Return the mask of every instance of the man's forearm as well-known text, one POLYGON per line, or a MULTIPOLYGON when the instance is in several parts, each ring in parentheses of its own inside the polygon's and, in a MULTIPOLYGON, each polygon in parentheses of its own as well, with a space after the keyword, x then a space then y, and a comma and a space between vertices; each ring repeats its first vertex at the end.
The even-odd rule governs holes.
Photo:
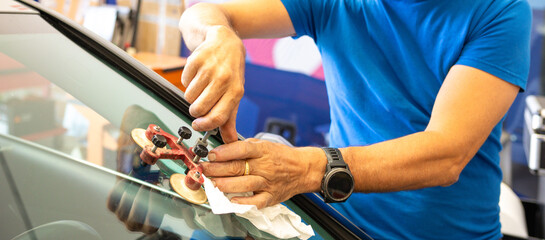
POLYGON ((206 3, 199 3, 186 10, 183 14, 180 20, 179 25, 185 43, 189 50, 194 51, 205 39, 207 34, 211 27, 216 26, 222 26, 232 30, 228 17, 222 9, 217 5, 206 3))
MULTIPOLYGON (((456 182, 461 171, 474 155, 478 147, 459 148, 450 144, 448 138, 436 132, 426 131, 363 147, 352 147, 341 149, 344 159, 350 167, 356 181, 355 190, 359 192, 386 192, 417 189, 428 187, 451 185, 456 182)), ((475 143, 479 146, 483 143, 475 143)))
POLYGON ((188 8, 182 15, 179 25, 185 42, 189 49, 193 51, 196 48, 204 41, 211 27, 221 26, 232 31, 238 38, 275 38, 296 35, 290 18, 282 3, 278 0, 236 0, 220 4, 200 3, 188 8))
MULTIPOLYGON (((461 172, 467 164, 474 156, 488 137, 493 129, 505 114, 519 91, 519 87, 478 69, 460 65, 455 65, 449 72, 441 88, 435 101, 430 120, 425 131, 363 147, 351 147, 340 149, 356 180, 355 190, 363 192, 382 192, 406 190, 437 186, 446 186, 456 182, 461 172)), ((319 183, 313 185, 315 189, 319 187, 319 183)))

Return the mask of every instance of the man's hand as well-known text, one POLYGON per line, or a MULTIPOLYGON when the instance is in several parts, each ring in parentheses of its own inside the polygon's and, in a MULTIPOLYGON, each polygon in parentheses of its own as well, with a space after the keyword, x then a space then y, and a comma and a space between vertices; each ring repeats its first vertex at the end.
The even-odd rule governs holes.
POLYGON ((210 162, 203 162, 204 174, 209 177, 222 192, 230 193, 255 192, 252 197, 236 197, 231 200, 237 203, 255 205, 259 208, 273 205, 284 201, 299 193, 318 191, 325 170, 326 160, 325 155, 321 149, 309 147, 305 148, 296 148, 276 143, 254 139, 246 139, 248 140, 235 142, 217 147, 210 152, 209 157, 210 162), (250 170, 248 175, 244 175, 246 160, 250 170))
POLYGON ((189 109, 191 115, 196 118, 192 125, 193 129, 200 131, 205 131, 213 129, 219 126, 224 142, 229 143, 237 140, 236 123, 236 116, 239 104, 244 92, 244 70, 245 50, 241 40, 232 30, 224 26, 213 26, 208 29, 206 36, 205 41, 197 47, 188 59, 182 75, 182 84, 186 87, 185 98, 191 105, 189 109))
POLYGON ((182 75, 182 84, 186 87, 185 98, 191 104, 190 114, 197 119, 193 122, 193 128, 198 131, 206 131, 219 127, 223 138, 224 142, 229 143, 237 140, 236 128, 236 116, 240 100, 244 92, 244 74, 245 50, 240 38, 267 38, 288 36, 295 34, 289 15, 280 0, 237 0, 221 4, 199 3, 186 10, 180 20, 180 29, 187 47, 194 52, 188 59, 182 75))

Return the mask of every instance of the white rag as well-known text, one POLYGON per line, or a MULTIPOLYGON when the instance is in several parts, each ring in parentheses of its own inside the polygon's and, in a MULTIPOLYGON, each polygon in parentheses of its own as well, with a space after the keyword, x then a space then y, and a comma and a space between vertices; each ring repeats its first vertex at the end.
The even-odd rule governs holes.
MULTIPOLYGON (((229 199, 235 195, 227 196, 216 187, 214 187, 210 179, 205 177, 204 186, 207 197, 213 213, 216 214, 221 214, 234 213, 239 216, 249 220, 252 224, 260 230, 270 234, 278 238, 290 238, 297 237, 305 240, 315 235, 311 226, 303 223, 300 216, 295 213, 282 204, 278 204, 258 210, 255 205, 245 205, 233 203, 229 199)), ((250 196, 252 194, 247 192, 246 196, 250 196)))

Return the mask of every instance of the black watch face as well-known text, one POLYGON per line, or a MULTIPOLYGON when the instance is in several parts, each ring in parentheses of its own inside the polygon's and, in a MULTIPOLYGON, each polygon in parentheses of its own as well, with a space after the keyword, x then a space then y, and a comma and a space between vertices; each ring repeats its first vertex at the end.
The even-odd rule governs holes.
POLYGON ((347 198, 351 193, 353 189, 353 183, 352 176, 350 175, 346 172, 341 171, 333 174, 332 175, 329 180, 326 188, 329 196, 336 200, 343 199, 347 198))

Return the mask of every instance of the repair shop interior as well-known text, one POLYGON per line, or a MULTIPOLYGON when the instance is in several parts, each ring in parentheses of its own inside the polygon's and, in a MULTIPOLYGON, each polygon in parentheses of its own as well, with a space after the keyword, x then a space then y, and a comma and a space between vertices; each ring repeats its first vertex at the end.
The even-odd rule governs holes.
MULTIPOLYGON (((345 92, 327 92, 337 88, 328 82, 332 67, 326 63, 332 56, 316 44, 324 44, 308 36, 275 38, 242 39, 245 49, 244 94, 238 105, 236 128, 239 142, 252 138, 289 146, 323 148, 328 162, 320 191, 297 194, 284 201, 263 208, 233 202, 232 198, 259 196, 259 192, 224 193, 207 174, 216 157, 212 150, 225 145, 222 126, 205 132, 193 129, 194 111, 185 96, 186 88, 181 80, 192 53, 180 30, 182 14, 195 5, 226 2, 221 0, 0 0, 0 239, 81 239, 85 240, 116 239, 152 240, 195 239, 382 239, 385 235, 398 239, 499 239, 545 239, 545 0, 491 0, 498 2, 527 2, 532 11, 529 44, 529 72, 525 89, 521 90, 503 118, 496 145, 501 147, 494 168, 502 185, 491 187, 484 180, 473 183, 473 187, 485 191, 498 188, 499 202, 493 206, 496 234, 457 235, 441 227, 424 234, 408 232, 399 222, 416 227, 410 216, 426 218, 429 222, 446 220, 463 231, 474 228, 456 221, 456 214, 441 211, 423 212, 401 209, 403 204, 421 200, 416 197, 399 197, 389 204, 359 206, 373 213, 384 211, 365 221, 351 208, 340 207, 343 201, 352 202, 368 193, 355 193, 353 176, 348 172, 351 184, 348 188, 344 178, 335 179, 330 160, 337 160, 342 151, 328 152, 329 147, 343 147, 339 143, 358 133, 357 129, 342 129, 346 112, 357 111, 349 106, 341 110, 333 107, 340 100, 330 100, 331 96, 345 96, 345 92), (335 137, 339 131, 347 131, 347 137, 335 137), (398 210, 408 215, 387 215, 398 210)), ((469 196, 461 194, 459 199, 448 199, 444 196, 422 201, 440 204, 450 200, 460 212, 478 212, 480 209, 465 209, 469 196)), ((253 167, 253 160, 240 161, 240 178, 264 171, 253 167)), ((351 55, 351 48, 343 47, 344 54, 351 55)), ((394 119, 398 117, 395 109, 388 113, 394 119)), ((388 0, 368 0, 363 2, 392 2, 388 0)), ((478 224, 488 220, 472 219, 478 224)), ((354 177, 358 168, 351 167, 354 177)), ((432 187, 445 190, 448 186, 432 187)))

